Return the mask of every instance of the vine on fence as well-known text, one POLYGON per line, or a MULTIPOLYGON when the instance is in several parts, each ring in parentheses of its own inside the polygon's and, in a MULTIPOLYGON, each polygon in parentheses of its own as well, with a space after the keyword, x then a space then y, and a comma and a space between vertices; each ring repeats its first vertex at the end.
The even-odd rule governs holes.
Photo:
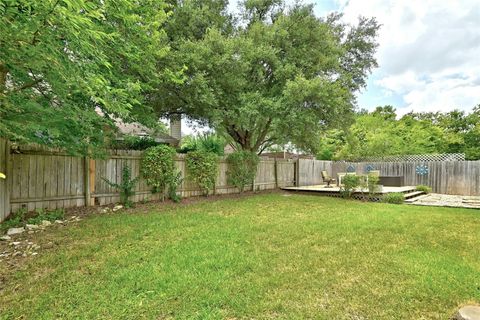
POLYGON ((153 192, 162 192, 162 201, 165 195, 166 187, 171 185, 177 174, 175 170, 175 163, 174 163, 176 154, 175 149, 166 145, 159 145, 147 149, 142 160, 141 172, 146 181, 149 186, 153 187, 153 192))
POLYGON ((180 202, 182 197, 178 195, 177 191, 179 186, 183 181, 182 174, 180 170, 176 170, 171 180, 168 185, 168 193, 169 197, 172 201, 177 203, 180 202))
POLYGON ((246 151, 238 151, 231 154, 227 157, 227 161, 228 167, 227 174, 228 182, 238 188, 242 193, 246 186, 253 183, 256 175, 257 168, 259 161, 258 155, 252 152, 246 151))
POLYGON ((193 151, 187 153, 185 160, 188 173, 189 177, 193 181, 198 185, 205 196, 208 196, 211 190, 214 190, 217 175, 218 171, 218 160, 216 154, 211 152, 201 151, 193 151))
POLYGON ((108 185, 120 191, 120 202, 127 208, 131 207, 133 203, 129 199, 134 193, 134 187, 138 181, 139 177, 131 179, 131 170, 129 166, 125 166, 122 170, 122 179, 120 183, 117 183, 110 181, 106 178, 102 178, 108 185))

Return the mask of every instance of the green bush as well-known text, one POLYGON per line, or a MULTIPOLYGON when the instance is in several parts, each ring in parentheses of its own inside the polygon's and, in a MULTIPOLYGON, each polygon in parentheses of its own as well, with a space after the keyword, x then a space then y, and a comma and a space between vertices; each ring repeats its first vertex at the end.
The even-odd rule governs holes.
POLYGON ((181 197, 177 193, 178 187, 183 181, 183 180, 181 172, 182 171, 176 170, 171 180, 168 185, 168 193, 169 197, 173 202, 177 203, 181 201, 181 197))
POLYGON ((361 177, 357 175, 345 175, 342 179, 342 184, 340 188, 340 192, 343 198, 351 198, 356 188, 360 186, 361 182, 361 177))
POLYGON ((416 188, 417 191, 421 191, 427 193, 427 194, 431 192, 432 190, 432 188, 428 186, 424 185, 420 185, 416 186, 416 188))
POLYGON ((252 184, 255 178, 259 159, 258 155, 252 152, 246 151, 237 151, 227 156, 227 162, 228 166, 227 175, 228 182, 238 188, 242 193, 244 190, 246 185, 252 184))
POLYGON ((186 153, 194 151, 199 151, 210 152, 220 156, 224 156, 224 149, 226 145, 226 142, 224 138, 214 133, 205 133, 198 136, 188 136, 182 139, 182 144, 179 150, 180 153, 186 153))
POLYGON ((209 196, 210 191, 214 189, 218 170, 218 162, 217 155, 213 153, 204 151, 193 151, 188 153, 185 158, 187 171, 189 176, 191 180, 198 184, 204 195, 209 196))
POLYGON ((368 174, 368 186, 369 194, 372 195, 379 191, 379 176, 375 174, 368 174))
POLYGON ((147 149, 144 153, 141 165, 141 172, 146 181, 149 186, 153 187, 153 192, 161 192, 164 196, 167 185, 170 185, 176 174, 174 161, 176 154, 175 149, 166 145, 159 145, 147 149))
POLYGON ((403 193, 386 193, 388 194, 384 194, 382 198, 382 202, 387 203, 397 204, 401 204, 404 203, 405 197, 403 193))
POLYGON ((144 150, 154 146, 156 146, 160 144, 151 137, 143 137, 132 135, 124 135, 122 140, 115 140, 111 143, 111 147, 114 149, 138 150, 144 150))
POLYGON ((137 177, 131 180, 131 170, 129 166, 125 166, 122 171, 122 179, 120 183, 115 183, 110 181, 105 178, 102 178, 107 184, 121 192, 120 193, 120 202, 127 208, 131 207, 133 203, 128 199, 135 193, 134 188, 140 177, 137 177))

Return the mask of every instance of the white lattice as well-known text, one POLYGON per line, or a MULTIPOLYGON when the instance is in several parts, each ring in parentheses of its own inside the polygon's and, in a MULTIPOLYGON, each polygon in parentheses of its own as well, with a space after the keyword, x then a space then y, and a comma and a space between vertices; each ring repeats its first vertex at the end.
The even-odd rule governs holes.
POLYGON ((448 153, 443 154, 432 154, 410 155, 399 155, 378 157, 372 156, 374 157, 367 157, 355 160, 357 161, 368 162, 391 162, 404 161, 408 162, 437 161, 465 161, 465 154, 461 153, 448 153))

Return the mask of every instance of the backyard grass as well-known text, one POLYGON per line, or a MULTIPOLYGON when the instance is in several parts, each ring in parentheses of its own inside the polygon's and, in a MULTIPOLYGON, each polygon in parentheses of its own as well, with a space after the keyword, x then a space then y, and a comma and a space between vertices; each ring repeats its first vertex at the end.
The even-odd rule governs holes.
POLYGON ((248 197, 153 208, 148 213, 131 211, 112 215, 95 215, 67 227, 50 229, 38 237, 49 236, 60 244, 56 249, 43 251, 10 277, 0 295, 0 319, 7 319, 299 319, 304 318, 327 319, 447 319, 463 303, 480 303, 480 212, 475 210, 366 203, 324 197, 273 193, 248 197))

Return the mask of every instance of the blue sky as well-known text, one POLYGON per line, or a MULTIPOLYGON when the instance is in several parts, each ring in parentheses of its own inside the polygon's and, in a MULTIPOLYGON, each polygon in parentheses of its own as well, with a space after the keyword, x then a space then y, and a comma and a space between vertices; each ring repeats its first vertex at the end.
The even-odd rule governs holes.
POLYGON ((474 106, 480 103, 480 0, 421 0, 317 0, 303 2, 315 4, 315 12, 321 17, 332 11, 343 12, 345 22, 354 24, 359 16, 375 17, 382 25, 378 39, 379 47, 376 55, 379 66, 368 79, 368 86, 358 96, 358 107, 371 109, 376 106, 390 104, 397 108, 398 113, 402 114, 412 111, 449 111, 455 109, 471 111, 474 106))
MULTIPOLYGON (((405 104, 402 98, 402 96, 391 92, 384 92, 381 87, 375 84, 378 77, 378 70, 374 70, 373 74, 369 78, 367 82, 367 88, 363 89, 358 95, 358 108, 374 109, 376 106, 385 105, 402 106, 405 104)), ((339 1, 331 0, 318 0, 314 2, 315 7, 315 11, 318 16, 324 16, 333 11, 341 12, 343 5, 339 1)))

